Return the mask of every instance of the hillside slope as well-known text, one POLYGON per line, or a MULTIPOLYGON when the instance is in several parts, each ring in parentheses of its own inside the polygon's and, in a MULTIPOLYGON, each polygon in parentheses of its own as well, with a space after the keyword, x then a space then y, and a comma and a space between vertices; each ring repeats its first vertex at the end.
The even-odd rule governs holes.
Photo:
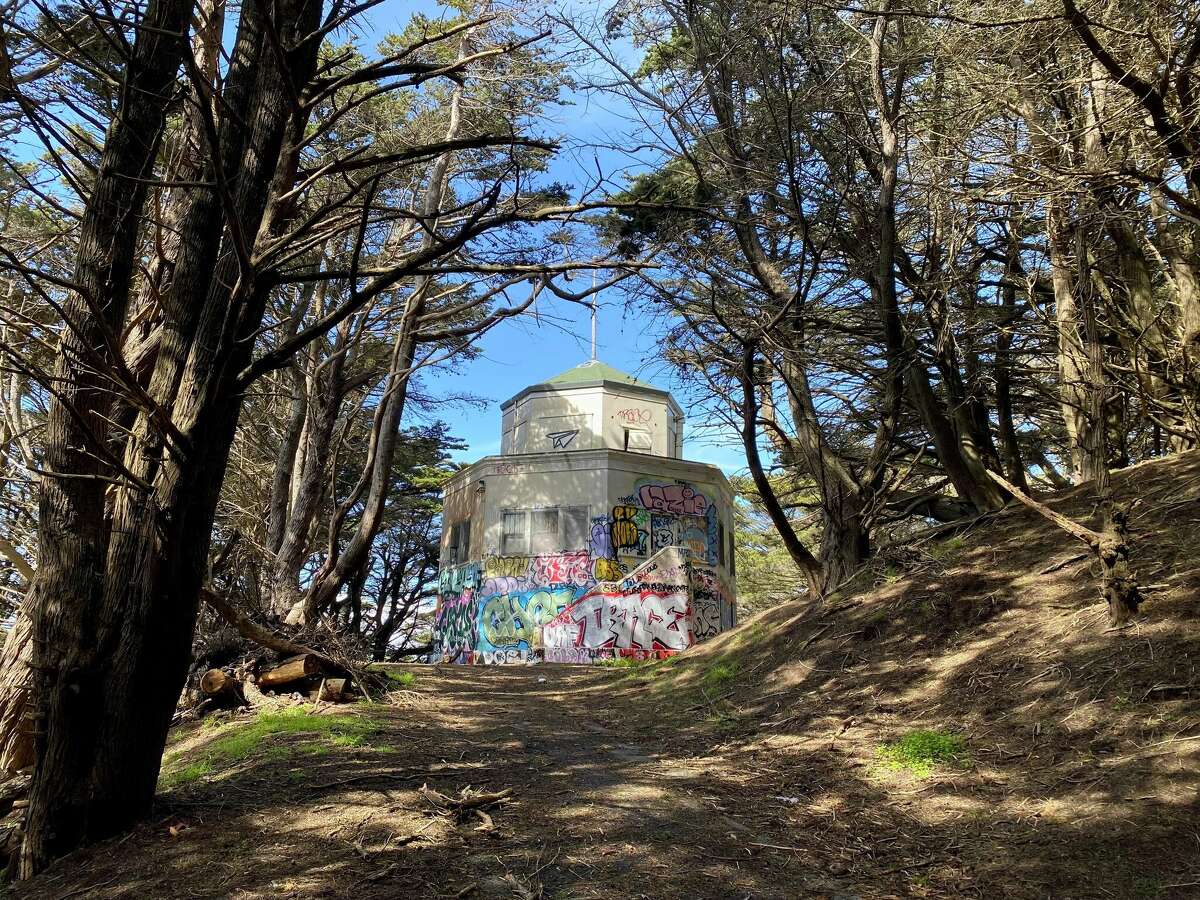
MULTIPOLYGON (((403 666, 387 701, 344 710, 235 716, 179 730, 164 769, 160 814, 132 834, 74 854, 13 894, 30 898, 238 897, 763 898, 1200 898, 1200 676, 1200 452, 1116 473, 1117 492, 1141 500, 1133 512, 1134 566, 1150 597, 1134 627, 1109 631, 1087 560, 1067 537, 1020 507, 978 522, 965 534, 886 555, 826 604, 793 601, 675 658, 628 668, 403 666), (482 818, 467 809, 449 816, 420 788, 425 783, 447 797, 511 791, 482 818)), ((1080 519, 1091 512, 1085 489, 1053 499, 1052 506, 1080 519)))
MULTIPOLYGON (((749 772, 763 759, 780 778, 745 787, 789 798, 792 826, 813 849, 869 875, 879 857, 890 875, 908 873, 907 890, 931 896, 1200 897, 1200 676, 1200 452, 1113 473, 1117 496, 1132 501, 1133 564, 1148 597, 1137 623, 1123 631, 1110 630, 1097 591, 1097 568, 1083 547, 1025 508, 1011 508, 963 533, 880 561, 825 606, 784 606, 759 615, 647 680, 660 697, 697 691, 709 699, 710 719, 735 738, 721 748, 730 760, 744 761, 749 772), (962 752, 959 760, 920 778, 908 776, 881 747, 915 730, 953 736, 962 752)), ((1049 500, 1052 508, 1083 521, 1095 512, 1085 486, 1049 500)), ((697 726, 679 717, 685 734, 697 726)))

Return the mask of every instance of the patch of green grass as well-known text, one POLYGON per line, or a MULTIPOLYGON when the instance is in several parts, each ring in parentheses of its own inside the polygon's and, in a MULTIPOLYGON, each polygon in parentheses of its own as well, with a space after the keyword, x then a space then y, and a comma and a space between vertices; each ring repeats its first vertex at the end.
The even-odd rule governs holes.
POLYGON ((723 710, 715 710, 712 714, 708 716, 706 721, 720 731, 724 733, 731 733, 739 731, 742 727, 741 719, 736 715, 723 710))
POLYGON ((273 761, 282 761, 299 752, 321 755, 340 749, 362 746, 370 735, 378 730, 378 723, 368 717, 360 715, 314 715, 303 708, 293 708, 280 711, 260 713, 255 719, 228 723, 217 728, 215 737, 197 753, 199 757, 176 769, 177 756, 167 757, 161 779, 163 787, 177 787, 194 782, 232 764, 254 756, 273 761), (275 741, 275 737, 284 735, 299 738, 285 743, 275 741))
POLYGON ((907 732, 896 741, 882 744, 876 750, 882 768, 892 771, 905 771, 917 777, 929 777, 937 766, 961 764, 967 758, 964 743, 960 736, 935 730, 920 729, 907 732))
POLYGON ((594 661, 595 665, 606 668, 639 668, 654 660, 637 659, 633 657, 617 656, 598 659, 594 661))
POLYGON ((725 660, 714 664, 707 669, 701 679, 702 686, 707 693, 712 693, 720 691, 732 683, 739 671, 738 663, 733 660, 725 660))
POLYGON ((415 683, 416 677, 415 673, 410 671, 401 671, 387 670, 386 675, 387 679, 394 684, 400 687, 408 687, 415 683))
POLYGON ((161 786, 165 789, 178 787, 193 783, 212 773, 214 765, 208 760, 204 759, 189 764, 179 769, 163 774, 160 779, 161 786))

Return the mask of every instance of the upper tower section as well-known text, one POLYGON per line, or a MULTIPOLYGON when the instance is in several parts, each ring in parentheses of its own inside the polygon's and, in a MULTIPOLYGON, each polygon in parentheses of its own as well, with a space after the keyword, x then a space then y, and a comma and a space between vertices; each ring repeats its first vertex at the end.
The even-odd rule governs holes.
POLYGON ((502 405, 502 455, 605 449, 621 450, 671 458, 681 458, 684 414, 668 392, 645 383, 602 362, 591 360, 538 384, 530 385, 502 405))

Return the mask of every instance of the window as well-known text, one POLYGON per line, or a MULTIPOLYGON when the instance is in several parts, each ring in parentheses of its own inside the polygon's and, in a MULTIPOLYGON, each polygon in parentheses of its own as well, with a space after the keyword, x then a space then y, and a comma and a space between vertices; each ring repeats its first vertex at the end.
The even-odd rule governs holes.
POLYGON ((736 576, 736 552, 734 531, 730 531, 728 535, 729 542, 728 551, 728 569, 731 576, 736 576))
POLYGON ((450 531, 450 538, 448 550, 448 564, 453 565, 464 562, 470 559, 470 519, 452 524, 450 531))
POLYGON ((717 560, 718 564, 723 567, 726 565, 726 533, 724 523, 718 520, 717 560))
POLYGON ((628 451, 647 453, 651 451, 652 447, 652 437, 649 431, 638 429, 633 429, 625 428, 625 434, 624 449, 628 451))
POLYGON ((571 506, 570 507, 507 511, 503 512, 501 551, 502 555, 534 555, 587 549, 589 533, 588 506, 571 506))
POLYGON ((529 546, 527 531, 527 516, 525 511, 507 511, 503 513, 502 524, 501 554, 506 556, 511 555, 527 555, 529 546))
POLYGON ((584 506, 573 506, 562 509, 562 536, 561 549, 568 550, 588 549, 589 529, 588 508, 584 506))
POLYGON ((533 510, 530 549, 531 554, 553 553, 563 549, 559 539, 559 511, 555 509, 533 510))

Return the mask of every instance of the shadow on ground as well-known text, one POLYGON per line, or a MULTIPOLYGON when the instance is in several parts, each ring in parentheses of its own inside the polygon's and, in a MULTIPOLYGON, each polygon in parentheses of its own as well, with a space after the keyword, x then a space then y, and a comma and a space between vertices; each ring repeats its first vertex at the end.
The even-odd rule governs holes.
MULTIPOLYGON (((356 747, 278 734, 245 758, 164 792, 157 817, 129 836, 82 851, 15 893, 30 898, 232 897, 799 898, 1153 898, 1200 897, 1200 716, 1196 662, 1200 622, 1200 453, 1120 473, 1114 482, 1126 497, 1137 497, 1135 566, 1151 597, 1133 629, 1108 631, 1087 562, 1067 538, 1021 509, 978 523, 967 533, 882 561, 861 582, 822 606, 795 604, 773 609, 683 657, 635 669, 410 667, 417 679, 382 703, 342 712, 374 723, 356 747), (915 728, 955 735, 966 751, 922 778, 882 766, 878 748, 915 728), (483 815, 445 816, 420 793, 423 784, 453 797, 465 789, 512 790, 512 801, 483 815)), ((221 732, 196 729, 175 745, 178 764, 201 758, 221 732)), ((1055 502, 1068 515, 1088 517, 1088 498, 1079 490, 1055 502)))

